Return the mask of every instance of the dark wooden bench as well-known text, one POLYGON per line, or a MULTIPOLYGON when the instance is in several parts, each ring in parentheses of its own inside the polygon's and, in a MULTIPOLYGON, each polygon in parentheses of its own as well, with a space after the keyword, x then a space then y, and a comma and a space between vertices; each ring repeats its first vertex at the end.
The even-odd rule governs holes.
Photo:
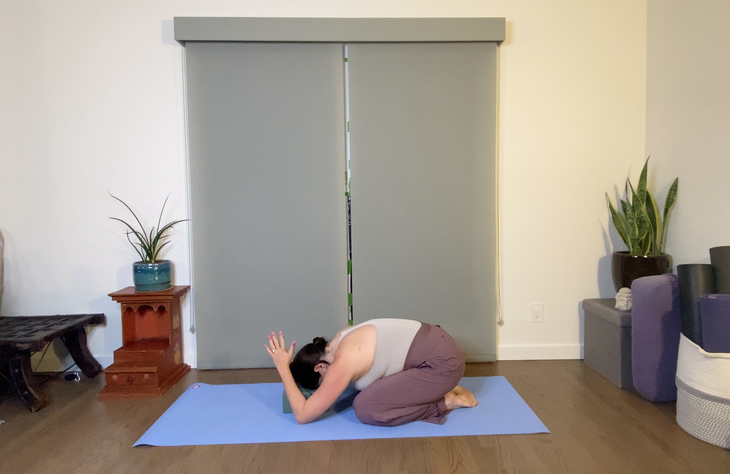
POLYGON ((0 317, 0 367, 6 366, 11 381, 21 398, 31 411, 37 411, 49 403, 48 395, 31 369, 31 358, 32 354, 43 349, 46 345, 58 337, 62 340, 76 364, 85 376, 92 378, 102 372, 102 367, 91 354, 88 349, 85 327, 89 325, 97 325, 106 323, 106 316, 102 313, 92 314, 37 316, 18 316, 0 317))

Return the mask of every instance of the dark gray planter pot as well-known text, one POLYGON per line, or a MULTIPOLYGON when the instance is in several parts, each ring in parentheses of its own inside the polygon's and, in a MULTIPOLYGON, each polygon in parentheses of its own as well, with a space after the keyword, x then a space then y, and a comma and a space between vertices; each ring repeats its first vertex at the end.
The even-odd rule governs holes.
POLYGON ((626 251, 612 253, 612 274, 614 286, 617 291, 624 287, 629 288, 634 280, 641 277, 671 273, 672 269, 672 259, 670 255, 664 254, 657 256, 639 256, 631 255, 626 251))
POLYGON ((136 292, 153 292, 166 290, 172 288, 172 263, 168 260, 161 260, 155 263, 147 263, 137 262, 133 263, 133 279, 136 292))

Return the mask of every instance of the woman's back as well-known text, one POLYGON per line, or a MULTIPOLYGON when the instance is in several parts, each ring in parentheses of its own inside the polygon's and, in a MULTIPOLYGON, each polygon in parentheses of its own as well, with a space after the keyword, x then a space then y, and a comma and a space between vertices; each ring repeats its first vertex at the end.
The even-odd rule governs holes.
POLYGON ((362 390, 373 382, 389 375, 402 371, 406 357, 412 341, 421 326, 420 322, 412 320, 398 319, 374 319, 344 330, 337 334, 330 345, 334 358, 346 357, 354 367, 354 378, 355 386, 358 390, 362 390))

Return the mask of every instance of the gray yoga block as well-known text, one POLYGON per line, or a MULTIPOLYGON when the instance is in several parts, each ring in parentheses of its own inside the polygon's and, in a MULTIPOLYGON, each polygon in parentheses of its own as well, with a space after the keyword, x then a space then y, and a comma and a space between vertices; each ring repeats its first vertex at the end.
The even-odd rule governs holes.
POLYGON ((626 390, 633 390, 631 339, 631 312, 615 309, 615 298, 606 298, 604 299, 585 299, 582 304, 585 313, 584 336, 584 362, 617 386, 626 390))
MULTIPOLYGON (((354 399, 359 393, 352 385, 349 385, 332 406, 322 416, 333 413, 338 413, 352 406, 354 399)), ((292 408, 285 391, 282 392, 282 409, 283 413, 292 413, 292 408)), ((300 390, 306 399, 310 398, 315 393, 316 389, 314 390, 307 389, 301 386, 298 386, 300 390)))
MULTIPOLYGON (((292 409, 285 390, 282 393, 282 409, 283 413, 292 413, 292 409)), ((307 389, 299 385, 298 387, 307 400, 316 390, 307 389)))

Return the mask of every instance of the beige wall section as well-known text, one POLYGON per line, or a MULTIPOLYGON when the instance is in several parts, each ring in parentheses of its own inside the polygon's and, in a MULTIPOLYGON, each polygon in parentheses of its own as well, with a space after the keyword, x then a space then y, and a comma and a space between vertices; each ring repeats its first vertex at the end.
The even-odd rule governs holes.
POLYGON ((584 298, 613 297, 609 263, 612 244, 604 193, 623 181, 630 167, 641 163, 644 149, 646 30, 646 5, 642 1, 558 2, 509 2, 510 7, 499 13, 507 18, 507 39, 500 49, 499 136, 501 245, 504 325, 499 329, 498 359, 582 358, 582 311, 579 304, 584 298), (544 302, 544 323, 529 323, 530 302, 544 302))
MULTIPOLYGON (((122 344, 119 309, 106 294, 131 284, 130 263, 135 257, 117 226, 106 217, 122 213, 106 191, 122 196, 151 221, 168 192, 173 191, 168 211, 171 218, 186 217, 188 207, 182 79, 181 47, 173 40, 173 16, 386 17, 507 17, 507 39, 500 49, 499 142, 504 325, 499 329, 498 352, 501 359, 580 358, 582 335, 580 303, 583 298, 612 295, 607 255, 612 251, 603 192, 622 182, 628 170, 640 166, 644 151, 646 44, 646 5, 644 1, 612 0, 413 1, 346 2, 331 0, 254 2, 250 0, 127 2, 100 3, 92 0, 0 2, 0 107, 0 227, 6 238, 5 294, 2 314, 43 314, 99 311, 108 314, 108 327, 91 333, 90 348, 105 366, 112 362, 112 352, 122 344), (528 323, 529 302, 545 303, 545 323, 528 323), (147 190, 142 177, 154 177, 157 185, 147 190)), ((186 226, 180 226, 167 257, 174 261, 176 283, 190 283, 189 241, 186 226)), ((185 331, 186 361, 194 365, 194 335, 185 331)), ((50 356, 49 371, 66 362, 50 356)), ((188 298, 183 310, 188 328, 191 304, 188 298)), ((675 224, 680 224, 682 209, 678 209, 675 224)))
POLYGON ((655 160, 657 182, 666 188, 675 175, 681 179, 677 205, 670 225, 667 249, 673 256, 676 264, 709 263, 709 247, 730 245, 730 143, 730 31, 726 22, 730 16, 730 3, 722 0, 698 0, 691 2, 650 0, 648 5, 647 131, 646 150, 655 160))

